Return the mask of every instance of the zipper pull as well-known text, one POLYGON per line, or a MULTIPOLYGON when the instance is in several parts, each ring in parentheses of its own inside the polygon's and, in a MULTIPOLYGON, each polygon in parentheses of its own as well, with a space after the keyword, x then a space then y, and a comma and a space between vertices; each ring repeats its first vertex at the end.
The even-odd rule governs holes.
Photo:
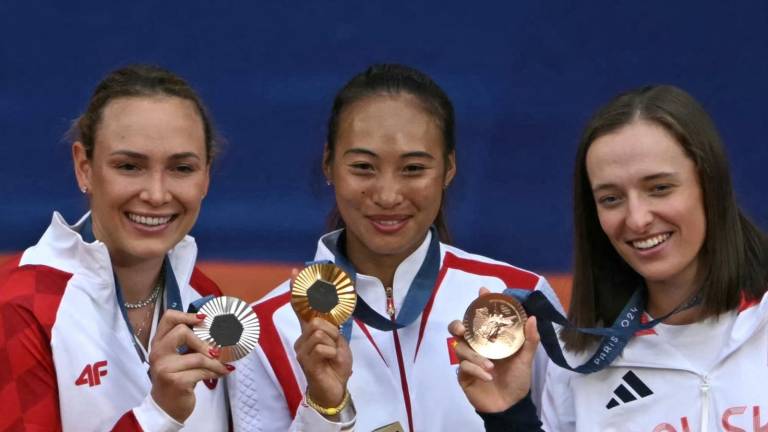
POLYGON ((395 310, 393 296, 393 291, 392 287, 385 287, 387 310, 387 312, 391 319, 395 319, 395 310))

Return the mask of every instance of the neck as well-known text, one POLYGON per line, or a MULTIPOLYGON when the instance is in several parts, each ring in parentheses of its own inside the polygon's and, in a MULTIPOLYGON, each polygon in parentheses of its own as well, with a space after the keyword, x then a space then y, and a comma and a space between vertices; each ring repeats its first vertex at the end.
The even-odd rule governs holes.
POLYGON ((392 287, 396 269, 404 259, 404 257, 394 256, 382 256, 373 254, 357 253, 353 247, 348 249, 348 258, 354 266, 358 273, 360 273, 378 278, 385 287, 392 287))
POLYGON ((160 273, 164 257, 154 260, 141 261, 129 264, 121 264, 113 263, 113 268, 122 292, 123 301, 127 303, 136 303, 149 297, 155 286, 160 273))
MULTIPOLYGON (((648 301, 647 310, 650 315, 656 318, 661 317, 671 312, 688 301, 695 295, 701 285, 696 282, 695 278, 691 277, 686 281, 646 281, 646 285, 648 290, 648 301)), ((703 319, 701 304, 676 313, 663 321, 667 324, 676 325, 690 324, 703 319)))

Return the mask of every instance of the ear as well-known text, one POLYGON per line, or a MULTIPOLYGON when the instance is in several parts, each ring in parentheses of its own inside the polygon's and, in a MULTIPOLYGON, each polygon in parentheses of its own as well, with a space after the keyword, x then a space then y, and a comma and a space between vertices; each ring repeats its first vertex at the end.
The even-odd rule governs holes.
POLYGON ((88 190, 92 190, 92 185, 91 181, 92 175, 92 170, 91 161, 88 159, 84 145, 79 141, 75 141, 72 146, 72 154, 75 173, 79 188, 80 189, 86 188, 88 190))
POLYGON ((332 182, 333 178, 332 173, 332 158, 327 142, 324 146, 322 161, 322 167, 323 173, 327 181, 332 182))
POLYGON ((448 155, 446 159, 446 168, 443 185, 445 189, 449 186, 456 174, 456 164, 455 151, 451 151, 448 155))
POLYGON ((201 198, 201 199, 206 197, 209 189, 210 184, 211 168, 211 164, 209 161, 206 166, 205 171, 205 175, 203 192, 201 198))

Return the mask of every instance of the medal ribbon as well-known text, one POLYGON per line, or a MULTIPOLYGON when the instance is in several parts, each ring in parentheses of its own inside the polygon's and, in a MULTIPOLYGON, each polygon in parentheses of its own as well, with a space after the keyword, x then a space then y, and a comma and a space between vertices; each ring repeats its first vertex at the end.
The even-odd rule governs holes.
MULTIPOLYGON (((440 268, 440 251, 439 238, 436 228, 430 227, 431 237, 426 256, 409 288, 403 303, 394 320, 379 314, 358 295, 353 317, 363 322, 367 325, 382 331, 391 331, 405 327, 414 322, 422 313, 432 293, 440 268)), ((348 260, 343 252, 345 236, 343 231, 329 237, 326 245, 334 255, 334 263, 347 273, 355 284, 356 278, 356 272, 354 266, 348 260)), ((341 332, 349 340, 351 334, 352 320, 348 319, 342 326, 341 332)))
POLYGON ((527 313, 537 317, 537 329, 540 335, 542 344, 551 360, 559 366, 568 370, 583 374, 594 373, 607 367, 619 356, 631 338, 636 332, 653 328, 659 323, 677 313, 690 308, 700 303, 700 298, 696 296, 664 316, 646 323, 641 323, 641 318, 644 308, 645 300, 644 289, 639 289, 635 291, 611 327, 603 328, 578 328, 572 325, 560 312, 555 309, 545 295, 539 291, 529 291, 509 288, 503 293, 513 296, 521 302, 527 313), (576 367, 570 366, 566 360, 554 327, 553 323, 590 335, 601 336, 600 344, 594 354, 584 363, 576 367))
MULTIPOLYGON (((163 264, 165 277, 165 301, 168 305, 168 308, 181 311, 181 304, 180 291, 169 260, 166 254, 163 264)), ((128 318, 122 294, 122 290, 116 276, 113 271, 114 282, 116 293, 116 300, 130 335, 134 334, 133 329, 128 318)), ((93 233, 91 216, 84 221, 81 231, 81 236, 84 242, 89 243, 94 243, 96 239, 93 233)), ((142 349, 138 344, 134 336, 132 341, 139 357, 143 363, 147 362, 142 349)), ((165 302, 161 302, 161 308, 159 316, 162 316, 165 308, 162 306, 165 302)))

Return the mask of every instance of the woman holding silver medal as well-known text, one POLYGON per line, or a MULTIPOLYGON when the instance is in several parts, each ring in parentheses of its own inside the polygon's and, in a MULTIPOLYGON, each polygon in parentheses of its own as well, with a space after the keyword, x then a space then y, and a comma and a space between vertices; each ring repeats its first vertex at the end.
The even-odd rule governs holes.
MULTIPOLYGON (((549 322, 560 320, 540 301, 528 310, 538 317, 538 328, 548 353, 559 366, 549 368, 540 412, 545 431, 656 431, 765 430, 768 424, 768 395, 762 383, 768 382, 768 294, 768 238, 746 218, 735 202, 727 162, 716 128, 702 107, 686 92, 671 86, 652 86, 621 94, 596 113, 587 127, 578 150, 574 189, 575 265, 570 319, 581 331, 570 327, 561 333, 566 353, 565 359, 549 322)), ((508 372, 492 378, 482 366, 486 360, 461 341, 456 350, 462 361, 460 382, 469 400, 483 415, 488 431, 540 430, 541 423, 529 421, 533 410, 526 395, 530 364, 526 356, 514 356, 496 363, 508 372)), ((460 338, 466 329, 456 321, 449 329, 460 338)), ((531 325, 530 336, 535 343, 539 338, 531 325)))
MULTIPOLYGON (((338 213, 332 228, 341 228, 321 237, 314 260, 333 262, 348 273, 358 294, 353 318, 328 322, 321 319, 299 320, 291 305, 293 301, 302 317, 311 317, 305 302, 292 300, 291 284, 287 281, 254 306, 263 326, 258 353, 239 362, 230 382, 235 428, 239 430, 314 430, 410 431, 481 430, 484 426, 457 386, 453 339, 444 331, 450 319, 462 312, 481 286, 497 293, 507 287, 542 291, 555 302, 555 295, 545 280, 536 274, 446 245, 447 231, 442 212, 444 194, 456 174, 453 106, 445 93, 427 75, 406 66, 376 64, 353 78, 337 93, 330 118, 322 167, 329 185, 334 188, 338 213)), ((299 296, 302 279, 301 274, 294 285, 294 298, 299 296)), ((537 362, 537 372, 544 374, 544 352, 537 362)), ((346 294, 340 288, 338 300, 341 308, 346 294)))
POLYGON ((184 80, 156 66, 129 66, 110 73, 95 89, 86 111, 72 127, 74 168, 80 189, 89 199, 90 213, 71 226, 57 212, 39 243, 0 268, 0 355, 4 372, 0 381, 0 430, 138 431, 143 430, 228 430, 229 419, 225 385, 219 379, 228 375, 234 367, 219 360, 221 352, 194 335, 190 327, 203 323, 205 315, 181 312, 192 302, 208 295, 220 295, 218 287, 195 268, 197 250, 194 240, 188 236, 208 189, 210 170, 217 145, 209 116, 197 94, 184 80))

